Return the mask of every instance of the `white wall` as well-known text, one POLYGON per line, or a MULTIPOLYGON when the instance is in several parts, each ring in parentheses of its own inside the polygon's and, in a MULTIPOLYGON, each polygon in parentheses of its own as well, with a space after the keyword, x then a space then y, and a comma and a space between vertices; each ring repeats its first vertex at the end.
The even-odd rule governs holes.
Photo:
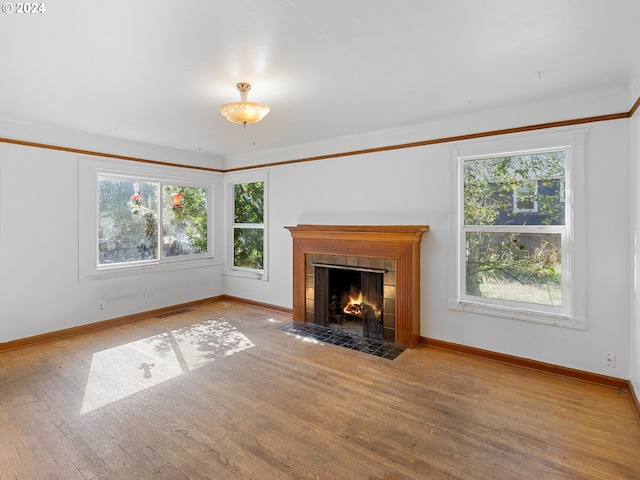
MULTIPOLYGON (((637 210, 631 211, 629 198, 638 185, 631 181, 630 138, 634 138, 633 161, 638 162, 639 121, 626 119, 588 124, 586 154, 588 293, 587 327, 584 331, 470 314, 447 309, 448 260, 451 217, 448 143, 280 166, 270 168, 270 273, 268 282, 223 276, 223 184, 216 185, 215 255, 217 260, 214 267, 140 276, 80 282, 78 278, 78 154, 0 143, 0 342, 7 341, 225 293, 269 304, 291 307, 292 288, 291 237, 285 226, 301 223, 368 224, 430 224, 422 244, 422 336, 429 337, 622 378, 639 379, 639 317, 631 312, 635 298, 630 286, 632 258, 630 219, 640 218, 637 210), (602 366, 603 351, 617 352, 617 368, 602 366), (107 308, 98 314, 96 301, 105 300, 107 308)), ((596 111, 584 110, 585 102, 563 102, 555 112, 551 101, 537 108, 492 111, 405 130, 340 139, 321 145, 298 146, 278 152, 264 152, 258 157, 230 158, 224 166, 220 158, 124 141, 51 130, 0 121, 0 136, 169 162, 219 168, 230 168, 448 136, 628 110, 618 94, 610 94, 611 102, 591 102, 596 111)))
MULTIPOLYGON (((428 224, 432 229, 422 237, 422 336, 433 338, 621 378, 629 377, 630 260, 629 255, 629 120, 617 120, 584 125, 588 129, 586 151, 587 228, 588 232, 587 327, 585 331, 453 311, 448 308, 448 257, 451 241, 450 222, 451 210, 447 144, 421 147, 272 167, 270 171, 270 280, 266 282, 225 278, 225 293, 273 304, 291 307, 291 238, 285 226, 301 223, 350 224, 428 224), (617 368, 603 367, 602 356, 604 351, 614 351, 617 357, 617 368)), ((312 156, 314 152, 310 149, 301 155, 312 156)))
MULTIPOLYGON (((195 300, 222 294, 222 260, 210 267, 101 280, 80 281, 78 273, 78 201, 78 165, 86 155, 4 143, 0 143, 0 342, 3 342, 195 300), (105 311, 97 312, 97 301, 105 301, 105 311)), ((73 147, 175 163, 198 164, 219 168, 222 159, 192 153, 101 137, 60 132, 2 121, 0 136, 73 147)), ((218 175, 220 179, 215 187, 216 201, 216 216, 222 216, 222 177, 218 175)), ((215 229, 216 258, 222 258, 222 230, 215 229)))
POLYGON ((0 137, 18 141, 38 143, 58 147, 131 157, 138 159, 179 164, 214 169, 222 169, 224 161, 222 156, 203 154, 198 152, 181 150, 162 146, 130 141, 123 139, 42 126, 13 121, 0 118, 0 137))
POLYGON ((631 149, 630 158, 632 174, 630 177, 632 194, 630 203, 632 207, 631 223, 632 227, 631 238, 631 260, 634 268, 630 285, 632 303, 630 321, 630 378, 636 394, 640 395, 640 293, 638 289, 638 275, 640 271, 640 254, 638 250, 640 246, 640 133, 640 119, 637 114, 630 122, 631 138, 631 149))

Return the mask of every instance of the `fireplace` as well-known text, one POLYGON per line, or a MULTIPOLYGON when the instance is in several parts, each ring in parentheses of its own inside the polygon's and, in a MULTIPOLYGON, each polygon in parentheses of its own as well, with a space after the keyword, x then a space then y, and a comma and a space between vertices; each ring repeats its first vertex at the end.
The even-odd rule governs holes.
MULTIPOLYGON (((371 259, 345 256, 337 257, 313 254, 308 254, 306 259, 307 269, 306 276, 313 276, 306 281, 306 319, 316 324, 350 332, 369 338, 395 341, 393 311, 384 329, 385 273, 389 282, 392 278, 392 272, 385 268, 386 261, 374 262, 378 264, 371 267, 371 259)), ((387 299, 388 306, 393 299, 387 299)))
POLYGON ((423 232, 428 231, 429 226, 361 226, 300 225, 287 228, 293 236, 293 320, 341 328, 353 327, 367 337, 380 338, 410 347, 418 346, 420 338, 420 244, 423 232), (351 291, 356 301, 347 300, 351 291))

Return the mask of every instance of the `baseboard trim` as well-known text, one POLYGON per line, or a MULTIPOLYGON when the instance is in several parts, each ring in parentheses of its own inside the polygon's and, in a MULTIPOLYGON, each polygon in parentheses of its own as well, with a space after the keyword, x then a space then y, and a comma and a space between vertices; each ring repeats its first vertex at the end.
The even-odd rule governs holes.
POLYGON ((640 421, 640 403, 639 399, 631 382, 629 382, 629 391, 636 416, 636 417, 639 423, 640 421))
POLYGON ((54 341, 115 326, 131 323, 146 318, 163 315, 176 311, 205 304, 221 301, 229 301, 246 304, 256 307, 280 312, 288 314, 292 314, 292 309, 279 306, 227 295, 219 295, 202 299, 151 310, 106 320, 50 332, 33 336, 0 343, 0 352, 26 347, 33 345, 54 341))
POLYGON ((222 300, 224 296, 221 295, 161 308, 142 312, 106 320, 50 332, 6 342, 0 343, 0 352, 6 351, 61 339, 107 328, 134 322, 142 319, 165 314, 174 311, 197 306, 222 300))
MULTIPOLYGON (((493 360, 508 364, 540 371, 556 375, 629 391, 635 413, 640 421, 640 402, 631 382, 627 380, 560 366, 468 346, 420 336, 420 343, 428 347, 442 349, 464 354, 493 360)), ((231 301, 292 315, 292 309, 280 306, 228 295, 215 296, 124 316, 46 333, 7 342, 0 343, 0 352, 11 350, 52 341, 129 323, 155 316, 167 314, 174 311, 220 301, 231 301)))
POLYGON ((511 365, 527 368, 569 378, 597 384, 609 387, 631 391, 631 383, 627 380, 556 365, 538 361, 477 348, 425 337, 421 337, 421 344, 429 347, 438 348, 455 352, 488 359, 511 365))
POLYGON ((251 300, 239 297, 227 295, 223 295, 221 299, 223 300, 250 305, 256 307, 276 311, 287 314, 293 314, 293 309, 280 306, 251 300))

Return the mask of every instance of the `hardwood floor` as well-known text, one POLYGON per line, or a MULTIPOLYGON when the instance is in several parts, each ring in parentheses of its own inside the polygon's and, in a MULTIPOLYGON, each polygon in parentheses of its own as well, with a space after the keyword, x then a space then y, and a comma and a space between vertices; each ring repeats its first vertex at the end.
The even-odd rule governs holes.
POLYGON ((303 341, 277 329, 291 320, 286 314, 231 302, 216 302, 171 316, 153 318, 53 342, 0 353, 0 479, 40 480, 45 479, 380 479, 640 479, 640 430, 628 393, 622 391, 424 346, 403 353, 393 361, 330 345, 303 341))

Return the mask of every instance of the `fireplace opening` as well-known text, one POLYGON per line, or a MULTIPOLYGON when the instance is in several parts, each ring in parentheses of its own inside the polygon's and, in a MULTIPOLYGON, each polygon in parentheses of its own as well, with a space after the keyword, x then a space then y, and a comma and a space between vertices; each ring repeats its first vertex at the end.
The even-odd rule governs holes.
POLYGON ((314 270, 315 298, 314 323, 320 325, 356 334, 367 338, 380 339, 384 338, 384 270, 357 268, 352 268, 343 266, 314 264, 314 270))

